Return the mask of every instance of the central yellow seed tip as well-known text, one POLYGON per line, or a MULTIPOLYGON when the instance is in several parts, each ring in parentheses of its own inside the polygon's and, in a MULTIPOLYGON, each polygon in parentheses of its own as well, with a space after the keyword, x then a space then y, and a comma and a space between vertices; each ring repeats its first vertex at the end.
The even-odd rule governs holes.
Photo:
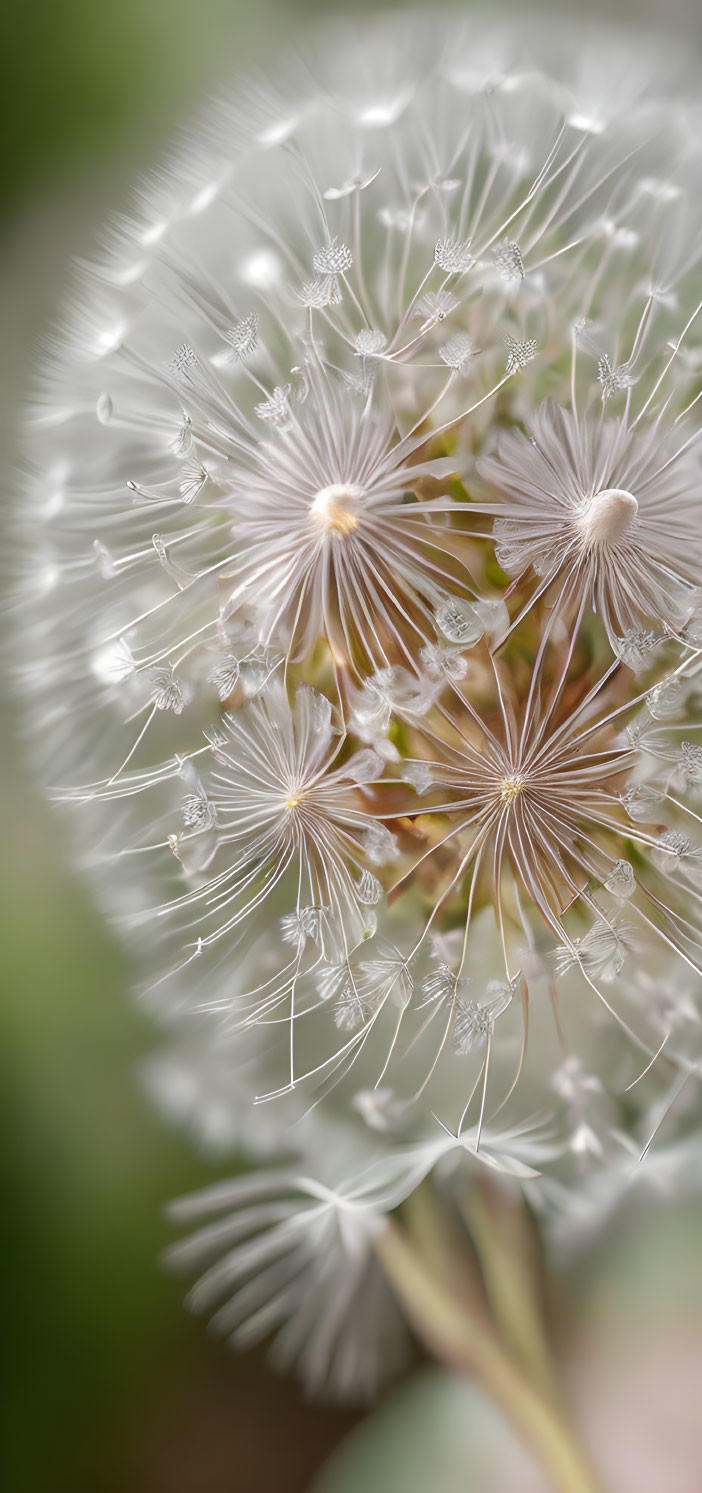
POLYGON ((501 789, 501 797, 504 802, 509 802, 515 798, 522 792, 524 785, 524 778, 520 775, 516 775, 503 779, 501 789))
POLYGON ((285 805, 287 809, 291 810, 295 808, 299 805, 300 799, 297 797, 290 797, 285 801, 285 805))
POLYGON ((354 507, 361 494, 361 490, 354 484, 331 484, 319 491, 310 506, 310 516, 325 534, 332 533, 343 538, 349 535, 358 525, 358 517, 354 507))

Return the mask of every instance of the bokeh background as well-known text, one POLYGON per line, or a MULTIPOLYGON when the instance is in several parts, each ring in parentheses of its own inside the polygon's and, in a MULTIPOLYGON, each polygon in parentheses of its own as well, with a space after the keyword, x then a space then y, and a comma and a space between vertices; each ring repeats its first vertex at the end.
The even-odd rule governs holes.
MULTIPOLYGON (((169 1234, 162 1210, 169 1197, 212 1180, 218 1173, 152 1114, 139 1088, 138 1069, 151 1047, 152 1033, 128 998, 125 963, 66 865, 59 826, 24 772, 21 721, 6 689, 0 731, 0 1144, 2 1347, 5 1385, 0 1406, 0 1488, 13 1493, 299 1493, 376 1493, 540 1493, 540 1485, 489 1410, 469 1388, 421 1365, 374 1416, 306 1404, 295 1386, 271 1376, 260 1355, 235 1360, 180 1310, 181 1285, 161 1273, 156 1259, 169 1234)), ((156 160, 171 131, 220 80, 257 64, 266 68, 334 8, 314 0, 232 0, 4 0, 0 52, 0 436, 3 510, 17 501, 17 415, 31 375, 35 341, 57 313, 72 254, 88 251, 106 212, 127 204, 129 182, 156 160)), ((702 1486, 702 1435, 698 1428, 702 1356, 702 1212, 689 1205, 631 1214, 558 1287, 559 1329, 581 1425, 618 1493, 698 1493, 702 1486)), ((702 12, 693 0, 599 0, 601 12, 632 31, 656 22, 702 52, 702 12)), ((360 29, 375 6, 355 0, 351 20, 360 29)), ((397 5, 398 35, 407 21, 397 5)))

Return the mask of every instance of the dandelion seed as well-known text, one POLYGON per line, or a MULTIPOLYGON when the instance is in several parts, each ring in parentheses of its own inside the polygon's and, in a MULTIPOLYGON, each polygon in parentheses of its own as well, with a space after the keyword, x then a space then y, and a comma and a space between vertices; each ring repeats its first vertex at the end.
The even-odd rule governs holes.
POLYGON ((320 979, 320 991, 325 999, 334 998, 334 1022, 342 1032, 356 1032, 367 1027, 388 1001, 394 1006, 403 1009, 411 997, 413 981, 405 960, 398 950, 381 944, 376 958, 355 960, 333 968, 320 979))
POLYGON ((611 639, 614 651, 628 667, 637 673, 651 666, 655 652, 664 640, 666 634, 638 627, 632 627, 620 638, 611 639))
POLYGON ((319 1189, 290 1172, 264 1174, 254 1181, 242 1177, 172 1206, 177 1221, 202 1222, 195 1236, 170 1249, 169 1264, 189 1275, 209 1265, 206 1276, 190 1291, 191 1308, 213 1313, 212 1328, 244 1348, 275 1332, 274 1358, 282 1368, 296 1362, 309 1389, 342 1399, 354 1394, 371 1398, 384 1378, 394 1375, 403 1366, 409 1351, 408 1336, 400 1311, 378 1264, 373 1247, 379 1226, 372 1192, 367 1199, 346 1189, 319 1189), (372 1347, 377 1331, 385 1337, 388 1345, 382 1357, 372 1347), (278 1283, 274 1297, 266 1296, 271 1265, 278 1283), (308 1302, 314 1296, 316 1308, 310 1324, 308 1302))
POLYGON ((501 278, 509 284, 521 282, 525 276, 524 266, 521 251, 517 243, 509 239, 505 238, 496 245, 492 252, 492 257, 501 278))
POLYGON ((214 811, 205 794, 201 791, 186 796, 182 803, 183 820, 186 828, 200 831, 210 828, 214 823, 214 811))
POLYGON ((384 1133, 391 1132, 395 1127, 398 1106, 393 1091, 389 1089, 375 1089, 371 1090, 361 1090, 354 1096, 353 1105, 369 1128, 374 1131, 384 1133))
POLYGON ((577 964, 609 985, 622 972, 628 953, 636 948, 634 929, 617 921, 606 922, 599 918, 585 936, 574 941, 572 947, 563 947, 557 952, 556 965, 557 973, 562 974, 577 964))
POLYGON ((340 188, 331 187, 326 189, 323 194, 325 199, 333 201, 339 200, 364 190, 375 181, 380 172, 380 168, 364 173, 359 173, 345 181, 340 188))
POLYGON ((510 375, 524 370, 536 356, 538 349, 536 339, 519 339, 509 334, 504 340, 508 351, 506 366, 506 373, 510 375))
POLYGON ((401 447, 392 447, 386 417, 364 415, 326 372, 309 372, 318 398, 308 400, 291 423, 277 430, 273 442, 259 451, 235 480, 229 500, 238 512, 237 553, 231 564, 230 615, 245 605, 257 609, 264 640, 286 639, 289 651, 303 654, 321 634, 345 657, 357 641, 368 658, 386 662, 378 636, 385 634, 388 648, 406 654, 405 631, 424 637, 429 615, 428 598, 437 594, 436 574, 443 575, 441 531, 430 523, 437 513, 451 511, 450 499, 408 504, 404 495, 424 477, 442 474, 443 466, 432 460, 407 464, 401 447))
POLYGON ((378 330, 368 329, 363 329, 357 333, 355 340, 355 349, 357 354, 363 357, 376 355, 384 349, 387 340, 384 334, 378 330))
POLYGON ((464 372, 476 353, 476 348, 468 334, 458 332, 454 334, 439 350, 439 355, 445 364, 457 372, 464 372))
POLYGON ((458 307, 459 301, 452 293, 446 290, 436 292, 430 291, 419 299, 415 315, 423 320, 421 331, 423 332, 443 321, 458 307))
POLYGON ((559 575, 564 600, 594 604, 613 642, 649 619, 664 625, 679 615, 694 584, 699 565, 690 520, 698 478, 685 441, 657 429, 637 430, 623 421, 577 422, 572 413, 547 402, 531 420, 531 439, 515 430, 503 438, 497 455, 483 460, 480 471, 500 496, 479 506, 499 520, 500 562, 512 574, 534 568, 537 573, 559 575))
POLYGON ((449 275, 462 275, 472 269, 476 261, 470 250, 470 239, 460 243, 456 238, 441 239, 436 243, 434 251, 434 261, 439 268, 449 275))
POLYGON ((466 1003, 466 992, 471 984, 470 978, 458 976, 446 963, 440 962, 437 968, 425 978, 422 986, 423 1004, 433 1006, 445 1006, 458 1007, 459 1003, 466 1003))
POLYGON ((437 679, 445 678, 457 682, 466 677, 469 666, 468 661, 461 647, 452 648, 440 645, 428 644, 421 650, 420 657, 421 661, 427 673, 437 679))
POLYGON ((661 680, 650 692, 647 697, 647 707, 650 714, 655 720, 664 720, 676 716, 680 712, 684 697, 684 691, 681 681, 675 678, 661 680))
POLYGON ((632 820, 645 823, 654 821, 660 816, 660 809, 664 799, 663 793, 658 789, 649 785, 637 785, 622 796, 622 801, 627 813, 632 820))
POLYGON ((214 686, 222 702, 228 700, 233 693, 239 681, 240 675, 240 661, 234 654, 227 654, 210 672, 208 676, 208 682, 214 686))
POLYGON ((615 863, 610 874, 604 882, 605 889, 618 899, 626 900, 633 894, 636 888, 636 881, 633 868, 629 862, 624 860, 620 860, 615 863))
MULTIPOLYGON (((292 711, 281 683, 269 684, 265 695, 235 715, 224 716, 224 729, 213 748, 215 765, 201 791, 208 794, 208 824, 216 823, 216 842, 208 861, 209 879, 160 915, 177 917, 182 909, 189 909, 190 925, 195 914, 202 947, 217 944, 232 934, 297 866, 298 884, 307 888, 308 899, 298 905, 315 908, 314 917, 324 949, 335 949, 349 936, 352 945, 363 937, 364 923, 358 904, 353 868, 362 876, 367 861, 378 866, 395 854, 395 841, 388 830, 368 817, 357 798, 357 784, 375 764, 374 758, 355 774, 352 762, 339 769, 333 766, 336 749, 329 702, 306 687, 299 688, 292 711)), ((310 938, 310 914, 297 912, 303 933, 310 938)), ((284 936, 288 942, 292 924, 284 924, 284 936)))
POLYGON ((608 357, 604 355, 598 360, 598 378, 601 386, 603 403, 621 391, 627 389, 631 386, 632 380, 627 364, 612 366, 608 357))
POLYGON ((685 740, 680 747, 680 763, 688 781, 694 784, 702 783, 702 746, 685 740))
POLYGON ((428 791, 434 784, 433 768, 428 764, 423 762, 408 762, 403 765, 403 778, 416 789, 417 793, 422 794, 428 791))
POLYGON ((495 1023, 511 1002, 513 994, 513 986, 500 981, 493 981, 488 984, 485 1002, 478 1002, 471 1000, 459 999, 452 1034, 453 1045, 458 1054, 463 1056, 477 1048, 483 1047, 494 1032, 495 1023))
POLYGON ((334 238, 322 249, 313 256, 313 267, 317 276, 336 276, 346 272, 350 269, 353 263, 353 258, 348 247, 334 238))
POLYGON ((364 839, 364 849, 366 857, 373 865, 381 865, 394 858, 397 854, 397 843, 394 836, 381 824, 375 824, 367 830, 364 839))
POLYGON ((359 901, 368 906, 376 906, 383 896, 383 888, 381 882, 367 870, 363 870, 357 892, 359 901))
POLYGON ((442 634, 449 642, 460 645, 465 648, 472 646, 483 636, 485 629, 477 610, 472 604, 457 597, 448 597, 436 609, 435 618, 437 626, 442 634))
POLYGON ((658 840, 659 850, 653 850, 653 861, 664 874, 670 874, 680 871, 696 876, 702 873, 702 847, 693 846, 690 838, 679 830, 667 830, 662 833, 658 840))
POLYGON ((245 359, 254 353, 258 345, 258 318, 255 312, 251 312, 248 316, 231 328, 225 334, 226 340, 232 347, 235 355, 241 359, 245 359))
POLYGON ((299 298, 303 306, 309 309, 324 309, 330 306, 339 306, 342 301, 342 293, 338 278, 334 276, 326 276, 304 283, 299 292, 299 298))
POLYGON ((260 420, 277 425, 283 425, 288 421, 291 415, 290 398, 292 390, 290 385, 276 386, 270 396, 265 400, 258 402, 254 407, 254 411, 260 420))
POLYGON ((146 676, 150 687, 150 699, 158 711, 171 711, 178 716, 183 710, 186 702, 181 684, 175 677, 171 667, 160 667, 149 670, 146 676))
POLYGON ((302 907, 294 913, 285 914, 281 920, 281 935, 284 941, 292 944, 299 948, 303 948, 308 939, 316 940, 319 933, 320 920, 318 907, 302 907))

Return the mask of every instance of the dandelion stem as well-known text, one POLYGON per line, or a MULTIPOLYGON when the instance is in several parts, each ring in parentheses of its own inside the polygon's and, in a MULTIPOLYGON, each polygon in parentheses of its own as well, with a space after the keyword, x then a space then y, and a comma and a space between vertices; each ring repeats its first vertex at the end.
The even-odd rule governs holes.
POLYGON ((543 1315, 542 1265, 538 1233, 528 1207, 485 1181, 477 1181, 458 1198, 459 1209, 468 1229, 479 1260, 485 1287, 496 1321, 504 1339, 535 1385, 557 1405, 562 1401, 543 1315))
POLYGON ((479 1310, 471 1311, 464 1299, 459 1299, 430 1268, 403 1228, 390 1222, 375 1242, 379 1258, 418 1338, 438 1360, 457 1372, 473 1376, 500 1409, 523 1441, 529 1446, 548 1476, 554 1493, 602 1493, 562 1412, 515 1358, 479 1310))

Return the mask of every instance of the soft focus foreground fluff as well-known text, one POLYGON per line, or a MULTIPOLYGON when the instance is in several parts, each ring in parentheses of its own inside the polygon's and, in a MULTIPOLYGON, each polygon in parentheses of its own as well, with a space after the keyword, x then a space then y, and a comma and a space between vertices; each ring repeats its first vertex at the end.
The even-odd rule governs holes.
POLYGON ((563 1238, 604 1215, 631 1181, 698 1182, 702 876, 701 594, 702 164, 693 84, 604 39, 551 42, 404 22, 374 29, 361 47, 342 31, 276 91, 245 86, 211 112, 189 144, 141 190, 134 218, 115 222, 98 263, 81 267, 67 324, 52 343, 30 435, 31 507, 25 513, 23 676, 52 784, 73 809, 93 883, 144 973, 142 997, 169 1035, 147 1078, 157 1101, 209 1148, 256 1155, 262 1169, 178 1206, 203 1227, 174 1253, 186 1268, 208 1267, 192 1298, 241 1343, 274 1333, 278 1355, 327 1392, 364 1394, 400 1360, 405 1332, 374 1248, 386 1218, 431 1171, 446 1195, 478 1168, 498 1170, 563 1238))

